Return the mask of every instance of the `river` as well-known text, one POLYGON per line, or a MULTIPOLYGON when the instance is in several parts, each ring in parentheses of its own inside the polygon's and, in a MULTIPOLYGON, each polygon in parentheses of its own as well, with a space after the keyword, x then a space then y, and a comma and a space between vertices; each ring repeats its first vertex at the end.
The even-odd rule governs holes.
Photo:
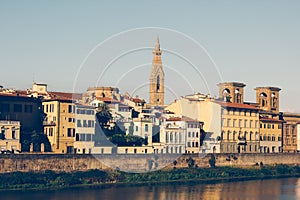
POLYGON ((13 191, 1 192, 0 197, 1 200, 33 200, 37 199, 42 200, 105 200, 148 200, 152 199, 159 200, 180 200, 207 199, 211 200, 218 199, 241 199, 245 200, 250 199, 259 199, 268 200, 283 199, 285 200, 300 199, 300 178, 282 178, 280 179, 256 180, 231 182, 212 184, 187 184, 170 184, 155 186, 117 186, 102 188, 83 188, 42 191, 13 191))

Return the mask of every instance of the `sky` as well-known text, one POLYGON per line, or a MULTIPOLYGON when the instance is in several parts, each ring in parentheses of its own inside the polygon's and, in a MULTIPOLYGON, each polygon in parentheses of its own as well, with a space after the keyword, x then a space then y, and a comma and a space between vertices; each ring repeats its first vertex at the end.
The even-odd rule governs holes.
POLYGON ((88 86, 119 86, 121 94, 126 92, 147 99, 148 83, 152 59, 152 48, 158 34, 163 52, 163 60, 167 90, 167 102, 193 92, 207 93, 217 96, 217 83, 235 81, 245 83, 245 101, 255 101, 255 87, 264 86, 275 86, 281 88, 280 97, 280 111, 300 112, 299 74, 300 70, 300 1, 186 1, 86 1, 30 0, 24 1, 0 0, 0 84, 6 88, 25 89, 30 88, 33 82, 47 83, 50 91, 84 92, 88 86))

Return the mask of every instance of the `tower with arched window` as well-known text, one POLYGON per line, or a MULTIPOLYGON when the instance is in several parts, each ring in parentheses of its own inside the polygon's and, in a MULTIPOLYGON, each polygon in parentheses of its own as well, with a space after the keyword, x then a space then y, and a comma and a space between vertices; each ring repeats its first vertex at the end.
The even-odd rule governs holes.
POLYGON ((257 87, 256 89, 255 87, 256 93, 256 102, 260 107, 262 109, 268 111, 279 112, 279 91, 282 89, 275 87, 257 87))
POLYGON ((162 52, 160 49, 159 37, 156 38, 155 48, 153 51, 153 55, 152 68, 150 76, 150 105, 153 106, 164 106, 164 74, 162 64, 161 56, 162 52))
POLYGON ((219 98, 225 101, 235 103, 244 103, 244 87, 247 86, 243 83, 235 82, 227 82, 223 83, 220 83, 218 84, 219 88, 219 98))

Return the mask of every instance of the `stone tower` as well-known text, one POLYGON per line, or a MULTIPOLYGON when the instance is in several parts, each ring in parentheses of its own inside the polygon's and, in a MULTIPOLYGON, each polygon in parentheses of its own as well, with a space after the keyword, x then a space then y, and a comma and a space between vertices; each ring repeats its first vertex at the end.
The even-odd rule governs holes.
POLYGON ((244 103, 244 87, 247 86, 243 83, 235 82, 227 82, 223 83, 220 83, 218 84, 219 88, 219 98, 225 101, 235 103, 244 103))
POLYGON ((161 56, 162 53, 160 49, 160 45, 158 36, 157 36, 155 44, 155 48, 152 53, 153 53, 152 70, 151 69, 150 80, 150 105, 153 106, 164 106, 164 72, 163 72, 161 56))
POLYGON ((282 89, 275 87, 257 87, 256 89, 255 87, 256 93, 256 103, 259 104, 260 108, 267 111, 279 112, 279 91, 282 89))

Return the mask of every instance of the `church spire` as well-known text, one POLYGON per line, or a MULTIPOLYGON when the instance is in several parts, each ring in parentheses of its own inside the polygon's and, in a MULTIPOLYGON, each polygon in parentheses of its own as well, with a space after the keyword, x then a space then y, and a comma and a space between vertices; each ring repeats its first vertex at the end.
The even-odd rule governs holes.
POLYGON ((157 34, 155 45, 155 51, 160 51, 160 45, 159 41, 159 37, 157 34))

